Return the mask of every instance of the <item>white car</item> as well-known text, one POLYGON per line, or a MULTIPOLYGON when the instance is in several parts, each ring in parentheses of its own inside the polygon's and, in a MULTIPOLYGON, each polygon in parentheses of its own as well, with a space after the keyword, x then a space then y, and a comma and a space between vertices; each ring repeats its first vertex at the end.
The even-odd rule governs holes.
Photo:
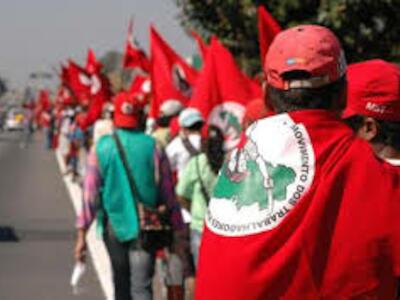
POLYGON ((6 121, 5 119, 4 129, 10 131, 17 130, 21 130, 25 127, 23 125, 24 119, 24 114, 22 110, 12 109, 7 113, 6 121))

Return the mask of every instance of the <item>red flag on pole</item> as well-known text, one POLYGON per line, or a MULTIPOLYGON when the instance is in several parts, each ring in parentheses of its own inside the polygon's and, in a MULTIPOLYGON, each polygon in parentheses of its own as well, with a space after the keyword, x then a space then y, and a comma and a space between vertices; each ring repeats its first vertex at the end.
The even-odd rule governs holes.
POLYGON ((44 89, 43 89, 39 91, 37 103, 38 103, 35 110, 35 118, 38 124, 39 124, 46 127, 49 126, 50 122, 50 113, 52 106, 52 102, 51 102, 48 90, 44 89))
POLYGON ((90 98, 87 114, 81 117, 80 126, 83 130, 84 129, 93 124, 101 115, 104 103, 110 100, 111 94, 110 83, 108 79, 105 75, 101 73, 101 63, 97 60, 95 55, 93 51, 89 48, 86 65, 86 70, 90 75, 90 98))
POLYGON ((92 49, 88 49, 86 67, 85 65, 85 70, 90 74, 99 73, 102 67, 102 65, 97 59, 93 50, 92 49))
POLYGON ((55 103, 56 102, 59 105, 63 107, 64 106, 68 106, 76 104, 75 101, 76 99, 73 98, 68 88, 69 87, 63 86, 65 85, 60 85, 58 89, 58 90, 55 103))
POLYGON ((64 86, 69 87, 69 74, 68 67, 63 64, 61 64, 61 71, 59 75, 61 83, 64 86))
POLYGON ((152 25, 151 27, 151 79, 153 96, 150 111, 150 117, 154 118, 158 117, 160 105, 168 101, 179 101, 184 107, 190 99, 194 85, 198 75, 197 71, 192 67, 172 49, 160 35, 152 25))
POLYGON ((139 68, 148 73, 150 70, 150 62, 145 52, 140 48, 135 45, 133 37, 133 23, 132 18, 129 23, 128 29, 128 33, 126 41, 125 51, 123 59, 123 68, 139 68))
POLYGON ((91 95, 87 113, 82 119, 80 123, 80 128, 85 129, 91 125, 98 119, 101 117, 103 107, 104 103, 105 103, 111 99, 110 83, 107 77, 101 74, 94 74, 91 78, 92 82, 91 91, 91 95))
POLYGON ((196 41, 198 45, 199 50, 201 55, 202 60, 204 60, 206 59, 207 51, 208 47, 201 37, 194 31, 192 31, 191 34, 196 41))
POLYGON ((262 94, 261 87, 243 73, 241 71, 236 64, 232 55, 216 38, 213 38, 210 45, 203 69, 198 79, 195 91, 189 105, 198 109, 209 124, 215 125, 221 128, 224 133, 226 140, 226 148, 230 149, 238 144, 242 127, 242 123, 247 103, 256 98, 260 98, 262 94))
POLYGON ((102 73, 102 65, 97 59, 93 51, 93 50, 89 49, 87 59, 85 71, 90 75, 90 93, 92 97, 99 96, 109 100, 111 92, 109 79, 102 73))
POLYGON ((91 82, 90 74, 83 68, 70 59, 69 62, 67 72, 68 84, 78 101, 82 102, 88 101, 88 97, 90 96, 91 82))
POLYGON ((149 87, 151 90, 151 86, 149 77, 140 75, 137 75, 132 81, 129 91, 131 92, 129 93, 147 92, 150 92, 149 87), (147 86, 143 86, 144 84, 149 85, 147 86))
POLYGON ((131 95, 140 101, 147 102, 151 93, 151 82, 149 77, 147 76, 137 75, 133 80, 130 87, 129 92, 131 95))
POLYGON ((42 111, 46 111, 50 110, 51 106, 51 101, 50 99, 48 90, 44 90, 44 89, 39 91, 39 104, 42 110, 42 111))
POLYGON ((260 53, 262 65, 264 65, 265 56, 274 38, 281 30, 281 28, 279 24, 274 18, 266 9, 264 6, 260 5, 257 12, 258 18, 258 31, 259 41, 260 53))

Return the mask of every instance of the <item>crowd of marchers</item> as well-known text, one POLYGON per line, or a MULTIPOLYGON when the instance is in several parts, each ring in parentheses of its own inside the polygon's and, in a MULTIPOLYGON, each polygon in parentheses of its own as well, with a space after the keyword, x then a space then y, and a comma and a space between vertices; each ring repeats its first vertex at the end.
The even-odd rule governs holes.
POLYGON ((77 217, 76 261, 86 260, 86 233, 95 222, 99 238, 103 239, 111 262, 115 299, 153 299, 152 283, 157 258, 165 262, 165 285, 168 299, 194 298, 199 300, 252 299, 398 299, 400 258, 400 67, 380 58, 347 65, 339 39, 327 28, 315 25, 302 25, 282 31, 276 35, 264 57, 262 82, 251 79, 239 70, 229 52, 214 38, 209 45, 202 45, 204 64, 199 73, 178 56, 155 31, 151 29, 151 55, 149 59, 132 44, 127 42, 127 53, 131 51, 130 62, 125 56, 125 64, 132 64, 148 72, 149 76, 135 78, 130 89, 113 94, 103 90, 107 84, 100 74, 101 66, 90 53, 86 68, 77 69, 72 63, 64 70, 63 85, 54 104, 43 91, 34 109, 45 131, 47 146, 59 149, 75 182, 82 187, 82 208, 77 217), (76 83, 75 74, 85 75, 87 80, 76 83))

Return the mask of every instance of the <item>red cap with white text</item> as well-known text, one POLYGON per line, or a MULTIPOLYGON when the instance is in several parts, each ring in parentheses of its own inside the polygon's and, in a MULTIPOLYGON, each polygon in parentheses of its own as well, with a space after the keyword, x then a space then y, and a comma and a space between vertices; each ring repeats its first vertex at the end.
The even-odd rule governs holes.
POLYGON ((394 64, 385 61, 380 59, 366 61, 349 65, 347 77, 348 82, 347 103, 346 108, 342 116, 344 118, 348 118, 355 115, 360 115, 374 118, 378 120, 395 121, 400 121, 400 68, 394 64))

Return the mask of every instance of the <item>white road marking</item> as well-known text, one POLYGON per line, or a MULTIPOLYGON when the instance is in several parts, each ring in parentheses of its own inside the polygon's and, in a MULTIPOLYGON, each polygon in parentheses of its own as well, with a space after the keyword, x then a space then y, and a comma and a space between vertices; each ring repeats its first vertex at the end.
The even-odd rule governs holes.
MULTIPOLYGON (((87 242, 90 254, 102 288, 105 295, 105 299, 110 300, 114 300, 114 294, 111 273, 111 267, 108 255, 102 240, 96 237, 96 224, 93 223, 87 234, 87 242)), ((71 200, 77 215, 80 211, 82 206, 82 191, 79 185, 73 182, 71 176, 62 176, 71 200)), ((62 175, 67 170, 60 151, 56 151, 56 157, 62 175)))

